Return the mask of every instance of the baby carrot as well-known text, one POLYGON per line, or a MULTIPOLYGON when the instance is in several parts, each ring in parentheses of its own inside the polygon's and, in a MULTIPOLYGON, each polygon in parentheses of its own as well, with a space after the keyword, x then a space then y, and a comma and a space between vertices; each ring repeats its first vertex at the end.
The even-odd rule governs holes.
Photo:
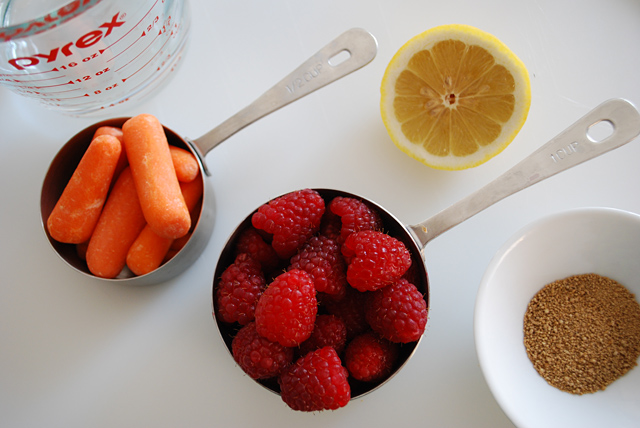
POLYGON ((82 243, 76 244, 76 252, 78 256, 81 260, 86 261, 86 253, 88 245, 88 241, 82 243))
POLYGON ((91 142, 59 199, 47 220, 47 227, 52 238, 60 242, 77 244, 89 240, 97 222, 106 199, 118 159, 122 151, 121 143, 114 136, 100 136, 91 142))
POLYGON ((102 126, 97 129, 96 130, 93 136, 93 138, 95 138, 101 135, 110 135, 115 137, 122 142, 123 140, 123 132, 120 128, 109 126, 102 126))
POLYGON ((189 182, 195 179, 199 171, 199 165, 193 154, 186 150, 175 146, 170 146, 170 150, 177 177, 180 182, 189 182))
MULTIPOLYGON (((126 264, 133 273, 137 275, 143 275, 152 271, 159 267, 165 259, 174 242, 185 239, 189 234, 186 235, 176 240, 159 236, 151 227, 147 224, 136 239, 127 253, 126 264)), ((195 206, 202 197, 203 187, 203 181, 199 178, 187 183, 180 183, 180 187, 186 204, 190 211, 195 206)))
POLYGON ((90 272, 97 276, 105 278, 115 278, 122 270, 125 264, 127 252, 138 235, 145 226, 145 220, 135 187, 131 170, 128 166, 120 175, 109 196, 88 245, 86 256, 87 264, 90 272))
POLYGON ((202 198, 204 186, 203 181, 198 173, 197 178, 189 182, 180 183, 180 189, 185 201, 187 207, 190 212, 193 210, 201 199, 202 198))
MULTIPOLYGON (((93 139, 94 139, 102 135, 110 135, 116 137, 123 144, 123 131, 119 128, 111 126, 101 126, 94 132, 93 139)), ((115 179, 111 182, 115 184, 115 180, 128 164, 128 161, 126 155, 126 151, 123 149, 116 165, 115 171, 113 175, 115 179)))
POLYGON ((178 251, 182 249, 186 244, 190 238, 192 234, 190 231, 188 234, 184 236, 173 241, 170 247, 171 250, 176 250, 178 251))
POLYGON ((142 114, 129 119, 123 126, 124 144, 143 212, 147 222, 156 233, 163 237, 173 239, 183 236, 190 230, 190 216, 180 189, 171 157, 169 146, 164 130, 157 118, 148 114, 142 114))
POLYGON ((180 250, 173 249, 169 249, 163 260, 163 263, 165 263, 172 259, 180 250))
POLYGON ((161 237, 147 224, 142 230, 129 249, 126 256, 126 264, 135 275, 143 275, 152 271, 159 267, 171 246, 173 239, 161 237))

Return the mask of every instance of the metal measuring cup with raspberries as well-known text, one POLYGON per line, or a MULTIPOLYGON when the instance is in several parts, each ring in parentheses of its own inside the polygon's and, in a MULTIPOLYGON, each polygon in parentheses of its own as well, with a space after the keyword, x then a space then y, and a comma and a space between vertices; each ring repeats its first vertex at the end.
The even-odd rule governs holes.
POLYGON ((352 397, 368 392, 386 381, 408 358, 407 354, 425 331, 429 308, 425 296, 416 285, 413 261, 418 255, 410 251, 402 240, 389 233, 383 217, 376 207, 356 197, 314 189, 303 189, 280 196, 261 206, 242 223, 223 251, 213 289, 214 312, 221 334, 239 367, 252 378, 280 396, 290 408, 300 411, 334 410, 346 405, 352 397), (243 313, 229 317, 234 311, 243 313))

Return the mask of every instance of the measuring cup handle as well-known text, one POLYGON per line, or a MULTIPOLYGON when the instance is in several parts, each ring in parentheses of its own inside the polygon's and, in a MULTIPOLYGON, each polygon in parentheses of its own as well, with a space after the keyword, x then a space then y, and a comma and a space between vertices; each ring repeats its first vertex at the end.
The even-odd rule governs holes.
POLYGON ((623 145, 632 140, 640 134, 640 113, 631 103, 622 99, 612 99, 601 104, 515 166, 484 187, 425 221, 411 228, 424 247, 430 240, 504 198, 547 178, 623 145), (599 122, 608 122, 613 128, 611 134, 598 141, 590 137, 589 130, 599 122))
POLYGON ((232 135, 255 121, 308 94, 357 70, 372 61, 377 53, 377 42, 373 35, 363 29, 355 28, 345 32, 327 45, 248 106, 206 134, 198 138, 195 142, 202 155, 206 155, 209 151, 232 135), (343 56, 347 58, 339 62, 343 56))

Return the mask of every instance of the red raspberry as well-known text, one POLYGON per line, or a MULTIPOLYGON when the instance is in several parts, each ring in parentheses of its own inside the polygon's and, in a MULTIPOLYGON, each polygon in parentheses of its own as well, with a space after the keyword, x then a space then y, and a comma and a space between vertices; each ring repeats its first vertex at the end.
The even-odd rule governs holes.
POLYGON ((216 312, 218 319, 228 323, 238 322, 242 325, 245 325, 254 319, 255 309, 259 298, 267 285, 262 272, 260 263, 252 258, 247 254, 244 253, 237 256, 234 262, 223 273, 216 289, 216 312))
POLYGON ((267 288, 259 299, 255 312, 256 326, 258 333, 270 340, 289 347, 295 347, 309 338, 313 330, 317 312, 317 304, 316 293, 311 276, 304 271, 294 269, 279 275, 267 288))
POLYGON ((325 410, 335 410, 348 404, 351 397, 351 390, 347 379, 348 373, 333 347, 325 347, 309 353, 302 357, 282 372, 278 380, 281 388, 281 398, 292 410, 311 412, 325 410))
POLYGON ((254 227, 274 236, 271 244, 280 258, 287 259, 294 255, 305 242, 319 230, 321 219, 325 210, 325 202, 317 191, 310 189, 305 189, 286 194, 273 200, 266 204, 262 205, 252 217, 252 223, 254 227))
POLYGON ((341 226, 342 228, 341 218, 330 210, 326 210, 321 222, 320 230, 320 234, 334 240, 334 241, 339 242, 341 233, 341 226))
POLYGON ((417 341, 424 332, 428 316, 428 310, 423 296, 415 286, 403 278, 396 282, 370 294, 367 300, 365 312, 366 318, 372 329, 385 338, 393 342, 406 343, 417 341))
POLYGON ((314 329, 309 339, 301 344, 298 351, 299 355, 303 356, 312 351, 322 348, 326 346, 330 346, 334 348, 338 354, 341 354, 346 344, 347 336, 347 331, 345 323, 339 317, 332 315, 325 314, 317 316, 314 329))
POLYGON ((382 229, 382 222, 378 213, 363 202, 357 199, 348 197, 335 197, 329 205, 330 211, 341 218, 340 238, 337 239, 341 245, 351 233, 367 230, 378 230, 382 229))
POLYGON ((371 332, 366 332, 352 340, 346 348, 344 360, 347 369, 351 377, 358 380, 368 382, 379 381, 384 379, 390 375, 398 356, 398 345, 380 337, 371 332))
POLYGON ((361 291, 371 291, 379 289, 397 280, 408 270, 412 262, 410 253, 402 242, 384 233, 376 231, 363 231, 353 233, 349 236, 342 247, 342 252, 348 263, 347 280, 351 286, 361 291))
POLYGON ((329 298, 323 300, 323 304, 328 313, 335 315, 342 319, 345 324, 347 331, 347 338, 350 339, 363 332, 369 328, 365 315, 365 305, 367 294, 358 291, 348 286, 345 295, 342 299, 336 300, 329 298))
POLYGON ((418 263, 412 263, 409 269, 403 274, 402 278, 408 281, 413 284, 418 284, 422 282, 422 276, 425 275, 424 266, 418 263))
POLYGON ((292 257, 289 269, 297 269, 304 270, 312 276, 316 291, 334 295, 343 295, 347 287, 346 272, 346 265, 337 243, 331 239, 321 235, 310 238, 302 248, 299 253, 292 257))
POLYGON ((232 341, 232 350, 233 358, 243 370, 246 373, 253 379, 265 379, 275 377, 293 361, 293 348, 285 347, 275 342, 270 341, 257 333, 255 325, 255 322, 251 322, 240 329, 232 341))
POLYGON ((263 268, 267 269, 271 269, 275 267, 279 264, 279 259, 275 251, 271 245, 266 242, 256 229, 249 227, 240 234, 236 242, 236 254, 246 253, 256 260, 260 262, 263 268))

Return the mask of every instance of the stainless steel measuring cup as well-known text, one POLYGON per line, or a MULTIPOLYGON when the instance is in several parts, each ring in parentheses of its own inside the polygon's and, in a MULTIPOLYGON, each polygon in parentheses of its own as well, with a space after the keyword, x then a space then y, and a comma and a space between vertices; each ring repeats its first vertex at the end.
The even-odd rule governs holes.
MULTIPOLYGON (((424 255, 426 244, 441 234, 506 197, 554 175, 623 145, 640 135, 640 114, 632 104, 625 100, 614 99, 605 102, 594 109, 522 161, 490 183, 460 201, 428 219, 416 225, 405 226, 391 213, 375 202, 363 197, 336 189, 316 189, 327 204, 336 196, 356 198, 374 208, 382 218, 384 231, 403 242, 411 253, 414 264, 418 264, 416 285, 423 295, 428 308, 430 307, 429 284, 424 255), (594 128, 601 122, 609 124, 610 134, 596 138, 594 128)), ((216 283, 226 268, 234 261, 236 241, 242 232, 251 225, 252 211, 239 225, 228 239, 219 259, 215 272, 212 291, 212 311, 221 337, 233 358, 231 343, 238 329, 237 325, 224 323, 215 316, 216 283)), ((379 382, 367 383, 350 380, 352 399, 360 397, 381 387, 405 365, 423 338, 416 342, 403 344, 394 370, 391 376, 379 382)), ((255 381, 274 393, 279 394, 280 389, 276 379, 255 381)))
MULTIPOLYGON (((204 157, 213 148, 241 129, 270 113, 323 87, 357 70, 372 61, 377 53, 377 42, 370 33, 362 29, 354 28, 342 34, 327 45, 248 106, 206 134, 192 141, 182 137, 171 129, 164 127, 169 143, 191 151, 199 160, 204 191, 201 211, 197 219, 192 220, 195 226, 191 237, 185 246, 170 260, 154 271, 145 275, 135 276, 126 271, 118 278, 101 280, 124 282, 133 285, 141 285, 159 283, 172 278, 191 265, 200 255, 210 238, 214 221, 214 208, 213 188, 206 178, 209 174, 204 157)), ((116 118, 97 123, 82 130, 68 141, 55 156, 44 179, 41 194, 41 218, 44 230, 53 248, 66 263, 78 271, 95 278, 89 271, 84 261, 78 256, 75 245, 57 242, 49 234, 46 225, 47 219, 88 146, 96 129, 103 125, 121 127, 128 118, 116 118)))
POLYGON ((180 59, 187 44, 190 24, 190 13, 187 0, 58 0, 42 1, 12 0, 0 2, 0 84, 17 93, 35 100, 45 107, 78 116, 101 114, 109 107, 153 93, 172 71, 180 59))

